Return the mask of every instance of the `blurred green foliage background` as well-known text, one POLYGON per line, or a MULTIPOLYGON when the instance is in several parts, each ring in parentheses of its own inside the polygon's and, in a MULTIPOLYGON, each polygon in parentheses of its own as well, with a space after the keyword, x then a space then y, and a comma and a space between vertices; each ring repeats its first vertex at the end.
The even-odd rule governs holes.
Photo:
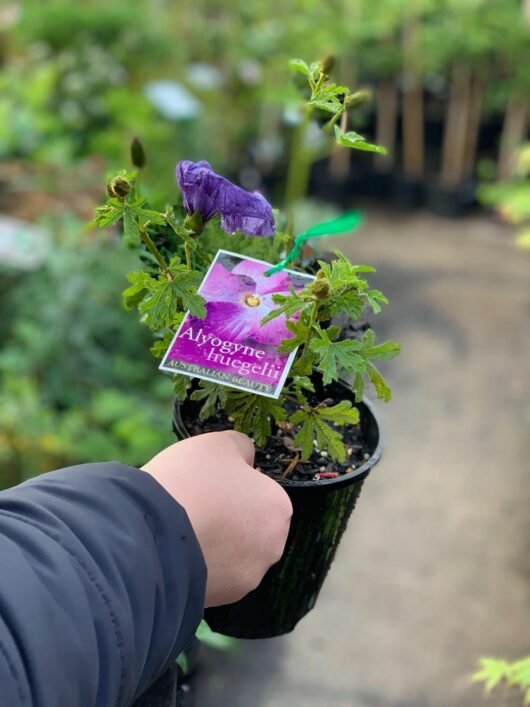
POLYGON ((297 122, 297 77, 288 76, 287 59, 299 56, 309 61, 333 54, 336 80, 372 95, 350 125, 389 147, 389 157, 322 155, 316 143, 313 193, 330 200, 345 191, 348 204, 369 173, 378 193, 387 195, 412 185, 459 197, 482 177, 510 185, 516 149, 525 140, 530 96, 528 2, 475 0, 329 0, 285 0, 272 6, 257 0, 162 0, 104 0, 5 2, 0 9, 0 208, 4 243, 0 268, 0 399, 0 487, 58 466, 91 460, 115 458, 138 465, 170 440, 170 383, 156 371, 146 336, 133 315, 121 308, 119 295, 134 259, 111 233, 103 236, 85 227, 101 197, 107 174, 128 165, 128 147, 133 136, 139 136, 146 150, 145 188, 154 205, 175 199, 174 164, 180 159, 205 159, 249 189, 260 188, 277 204, 285 173, 293 127, 297 122), (30 257, 40 238, 38 263, 30 257))

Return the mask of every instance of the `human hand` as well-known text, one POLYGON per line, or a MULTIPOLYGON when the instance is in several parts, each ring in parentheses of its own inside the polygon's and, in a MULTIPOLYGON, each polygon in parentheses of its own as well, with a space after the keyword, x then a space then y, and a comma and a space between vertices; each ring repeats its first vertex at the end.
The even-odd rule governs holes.
POLYGON ((281 558, 287 537, 292 511, 290 499, 280 485, 252 467, 254 460, 254 446, 247 436, 235 431, 209 433, 184 440, 166 448, 143 466, 187 512, 202 550, 208 571, 205 606, 216 606, 236 601, 258 586, 267 569, 281 558))

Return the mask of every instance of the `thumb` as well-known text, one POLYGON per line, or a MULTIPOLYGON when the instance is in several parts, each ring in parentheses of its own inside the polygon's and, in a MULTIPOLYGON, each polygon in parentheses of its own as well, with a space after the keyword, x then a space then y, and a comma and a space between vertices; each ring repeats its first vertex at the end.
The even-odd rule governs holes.
POLYGON ((220 433, 221 434, 233 442, 246 463, 250 466, 254 466, 255 452, 255 448, 251 439, 246 435, 240 432, 233 430, 227 430, 220 433))

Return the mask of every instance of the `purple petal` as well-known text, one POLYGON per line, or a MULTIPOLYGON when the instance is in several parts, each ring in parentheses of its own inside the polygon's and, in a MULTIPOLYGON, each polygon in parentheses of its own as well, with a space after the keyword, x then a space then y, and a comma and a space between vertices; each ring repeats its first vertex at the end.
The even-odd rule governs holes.
POLYGON ((210 175, 213 174, 211 167, 208 162, 204 161, 196 163, 189 161, 182 161, 177 164, 176 171, 176 177, 182 194, 184 207, 189 214, 194 214, 197 210, 201 215, 204 221, 206 221, 213 217, 217 212, 216 191, 211 189, 210 179, 210 175))
POLYGON ((259 193, 250 193, 235 185, 225 178, 216 174, 208 163, 203 161, 197 163, 183 161, 178 163, 176 170, 177 180, 182 193, 184 206, 189 214, 199 211, 204 221, 219 213, 221 219, 221 227, 229 234, 240 232, 253 236, 268 237, 275 234, 274 218, 270 204, 259 193))
POLYGON ((248 192, 224 180, 230 187, 222 192, 222 198, 224 202, 219 209, 221 217, 221 227, 228 233, 241 232, 252 236, 269 237, 275 234, 275 224, 271 206, 261 194, 248 192))
POLYGON ((221 302, 240 302, 242 294, 254 291, 255 287, 254 283, 250 283, 247 278, 241 278, 237 274, 233 274, 229 271, 220 263, 216 263, 211 269, 209 274, 201 288, 200 294, 208 301, 221 302))
POLYGON ((254 331, 258 328, 261 316, 259 312, 259 307, 254 308, 231 302, 209 302, 206 304, 207 314, 206 320, 210 329, 215 332, 217 336, 221 337, 233 342, 241 342, 248 338, 253 336, 254 331))

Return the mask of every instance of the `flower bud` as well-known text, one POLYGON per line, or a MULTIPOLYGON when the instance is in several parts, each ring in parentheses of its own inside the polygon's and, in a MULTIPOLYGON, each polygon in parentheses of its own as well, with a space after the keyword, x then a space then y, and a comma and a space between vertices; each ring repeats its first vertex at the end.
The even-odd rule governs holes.
POLYGON ((143 169, 146 164, 146 158, 144 149, 139 139, 136 136, 132 141, 130 148, 130 153, 131 161, 134 166, 139 169, 143 169))
POLYGON ((332 54, 327 55, 319 61, 319 67, 322 73, 326 75, 329 75, 333 68, 335 63, 335 56, 332 54))
POLYGON ((319 279, 324 279, 326 278, 326 274, 323 270, 319 270, 316 274, 316 278, 319 279))
POLYGON ((350 94, 345 97, 344 104, 347 109, 355 108, 363 104, 367 100, 369 96, 368 92, 364 91, 357 91, 356 93, 350 94))
POLYGON ((328 296, 330 292, 330 288, 329 284, 326 280, 320 279, 316 279, 313 283, 311 287, 311 291, 314 297, 318 299, 324 299, 328 296))
POLYGON ((122 198, 126 196, 131 190, 131 184, 129 180, 122 176, 117 175, 107 186, 107 192, 109 196, 118 198, 122 198))

